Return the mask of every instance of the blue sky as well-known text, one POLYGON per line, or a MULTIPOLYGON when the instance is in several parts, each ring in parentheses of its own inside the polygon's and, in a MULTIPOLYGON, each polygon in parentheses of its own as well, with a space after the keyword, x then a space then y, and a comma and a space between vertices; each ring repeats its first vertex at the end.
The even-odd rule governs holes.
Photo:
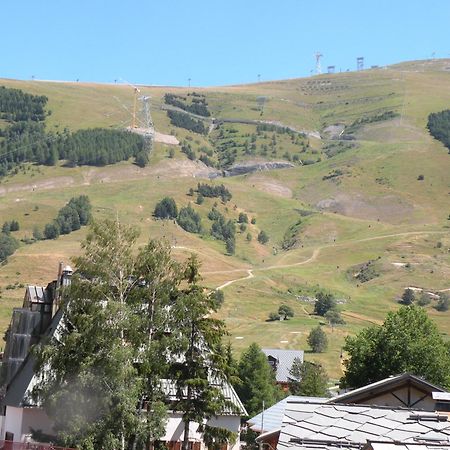
POLYGON ((450 0, 358 0, 209 0, 107 0, 3 0, 1 7, 2 24, 0 28, 1 49, 0 64, 0 77, 29 79, 33 76, 39 79, 70 80, 109 82, 122 78, 134 83, 180 85, 187 85, 190 77, 193 85, 200 86, 255 82, 259 73, 262 80, 308 76, 315 65, 314 53, 319 50, 323 55, 322 66, 335 65, 337 71, 355 70, 357 56, 365 56, 365 66, 389 64, 407 60, 429 58, 434 51, 436 56, 450 58, 450 0))

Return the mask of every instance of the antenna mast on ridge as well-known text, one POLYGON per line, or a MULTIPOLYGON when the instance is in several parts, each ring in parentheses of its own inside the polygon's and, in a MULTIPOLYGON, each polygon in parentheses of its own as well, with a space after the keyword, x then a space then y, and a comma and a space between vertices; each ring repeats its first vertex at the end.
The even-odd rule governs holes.
POLYGON ((322 73, 321 66, 320 58, 323 57, 323 53, 322 55, 321 52, 317 52, 315 53, 316 65, 316 74, 320 74, 322 73))

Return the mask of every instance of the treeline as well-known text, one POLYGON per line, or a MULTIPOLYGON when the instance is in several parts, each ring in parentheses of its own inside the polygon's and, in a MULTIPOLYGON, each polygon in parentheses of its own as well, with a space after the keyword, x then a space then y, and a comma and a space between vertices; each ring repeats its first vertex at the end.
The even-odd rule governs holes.
POLYGON ((189 116, 188 114, 177 111, 172 111, 170 110, 166 112, 168 116, 172 125, 189 130, 195 132, 199 134, 206 134, 206 128, 203 122, 200 120, 195 119, 189 116))
POLYGON ((351 134, 358 130, 361 126, 372 123, 388 120, 392 119, 400 115, 392 110, 389 110, 384 112, 377 114, 362 117, 354 121, 350 126, 345 129, 345 135, 351 134))
POLYGON ((136 164, 143 167, 148 163, 150 148, 150 141, 146 141, 142 136, 127 131, 100 129, 102 128, 82 130, 71 133, 67 131, 56 134, 46 133, 42 123, 26 122, 19 122, 0 132, 4 140, 0 141, 0 176, 6 175, 8 171, 23 162, 33 162, 44 165, 54 165, 60 160, 67 160, 68 166, 85 165, 104 166, 134 157, 136 164))
POLYGON ((0 118, 9 121, 17 122, 18 121, 44 121, 46 116, 45 106, 48 100, 47 96, 39 96, 28 94, 19 89, 7 88, 4 86, 0 86, 0 118))
POLYGON ((144 140, 141 135, 126 131, 97 128, 93 129, 79 130, 63 137, 60 148, 59 159, 66 159, 70 165, 87 165, 102 166, 126 160, 132 157, 138 158, 141 152, 149 153, 145 147, 144 140))
POLYGON ((0 156, 0 177, 5 175, 11 170, 23 162, 32 162, 44 165, 54 165, 60 160, 67 160, 67 165, 92 165, 101 166, 114 163, 134 157, 137 165, 145 166, 148 162, 150 140, 146 140, 141 136, 130 132, 97 128, 95 129, 81 130, 71 133, 66 129, 63 133, 46 133, 44 121, 45 113, 41 114, 37 104, 43 109, 47 98, 30 95, 14 89, 12 94, 8 93, 11 89, 1 88, 0 91, 4 97, 0 105, 0 118, 6 114, 13 123, 0 131, 0 156), (17 111, 12 107, 14 100, 18 100, 17 111))
POLYGON ((442 142, 449 150, 450 155, 450 109, 448 109, 443 111, 435 113, 431 113, 428 117, 427 127, 431 135, 436 139, 442 142))
POLYGON ((83 226, 88 224, 91 218, 91 209, 92 209, 89 198, 85 195, 71 198, 67 205, 60 209, 56 218, 52 222, 45 225, 43 232, 35 228, 33 235, 36 240, 45 239, 57 239, 62 234, 68 234, 79 229, 83 226))
POLYGON ((210 117, 210 113, 208 109, 208 105, 204 96, 200 94, 192 93, 192 103, 186 103, 187 99, 186 97, 168 93, 167 92, 164 96, 165 103, 179 108, 191 113, 206 117, 210 117))

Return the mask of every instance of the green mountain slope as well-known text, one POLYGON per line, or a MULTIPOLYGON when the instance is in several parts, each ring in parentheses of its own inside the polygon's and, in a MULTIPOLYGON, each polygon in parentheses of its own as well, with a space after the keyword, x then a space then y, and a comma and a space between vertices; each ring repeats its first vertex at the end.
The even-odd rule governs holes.
MULTIPOLYGON (((340 355, 344 337, 370 324, 382 321, 387 311, 395 309, 404 288, 411 286, 435 294, 450 289, 450 155, 445 147, 430 136, 426 128, 428 114, 450 108, 450 60, 408 62, 382 69, 221 88, 194 89, 206 101, 211 115, 201 119, 210 133, 202 135, 171 125, 163 95, 170 93, 186 98, 187 105, 192 103, 192 88, 141 87, 141 96, 151 95, 152 116, 157 132, 175 136, 181 144, 175 147, 156 141, 148 167, 140 169, 130 161, 102 167, 75 167, 22 165, 18 171, 0 180, 0 221, 18 219, 21 229, 13 234, 18 238, 31 238, 33 227, 45 225, 72 196, 86 194, 92 201, 94 218, 119 215, 121 220, 135 224, 142 230, 142 243, 150 236, 168 238, 180 259, 195 250, 203 261, 204 283, 212 289, 224 285, 225 301, 220 315, 227 320, 233 344, 238 351, 256 340, 260 345, 285 348, 307 348, 306 335, 325 319, 312 315, 313 305, 310 300, 318 289, 331 291, 339 300, 346 324, 333 329, 325 324, 331 340, 328 352, 306 357, 324 362, 333 377, 340 376, 340 355), (224 243, 208 234, 189 234, 173 222, 156 221, 151 216, 156 203, 164 196, 172 196, 180 207, 189 204, 201 215, 204 229, 208 232, 213 222, 206 217, 214 205, 228 219, 237 220, 241 211, 256 221, 236 233, 236 255, 227 256, 224 243), (200 206, 186 193, 207 175, 240 165, 263 167, 266 162, 278 162, 292 167, 274 170, 259 170, 238 176, 213 179, 212 184, 223 184, 232 192, 232 200, 223 205, 218 198, 206 198, 200 206), (267 316, 285 302, 295 310, 295 318, 281 322, 266 322, 267 316), (262 229, 269 235, 270 241, 262 246, 256 237, 262 229), (208 167, 197 159, 206 157, 220 169, 208 167), (189 160, 184 152, 189 145, 195 159, 189 160)), ((120 129, 130 125, 134 92, 130 86, 0 80, 0 85, 19 88, 29 93, 47 96, 51 114, 46 121, 48 131, 97 127, 120 129)), ((86 231, 82 229, 53 241, 42 241, 21 247, 0 270, 0 326, 5 330, 12 307, 21 303, 22 283, 46 283, 53 278, 58 262, 76 255, 86 231)), ((434 299, 426 308, 447 336, 450 332, 449 312, 436 312, 434 299)))

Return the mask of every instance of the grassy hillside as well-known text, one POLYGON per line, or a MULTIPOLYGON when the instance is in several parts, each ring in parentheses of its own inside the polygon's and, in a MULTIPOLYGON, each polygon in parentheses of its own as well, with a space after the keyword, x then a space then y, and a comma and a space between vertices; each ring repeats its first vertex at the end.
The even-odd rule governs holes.
MULTIPOLYGON (((215 163, 222 161, 224 143, 237 162, 282 161, 292 163, 292 168, 250 173, 236 177, 218 178, 211 183, 225 184, 234 197, 226 204, 208 197, 200 206, 187 193, 209 169, 199 162, 188 160, 179 145, 170 159, 168 144, 155 143, 150 165, 142 170, 128 161, 105 167, 49 167, 24 164, 19 171, 0 180, 0 222, 17 219, 22 229, 13 233, 18 238, 30 237, 34 226, 45 225, 72 196, 86 193, 92 201, 94 218, 116 216, 141 228, 141 243, 150 237, 165 237, 174 246, 174 254, 181 259, 195 250, 203 262, 204 283, 212 288, 224 285, 225 302, 220 314, 228 323, 232 343, 238 352, 255 340, 263 346, 307 349, 306 336, 311 328, 324 320, 311 314, 314 305, 301 299, 312 295, 317 288, 332 291, 340 300, 346 325, 333 329, 324 324, 330 339, 329 351, 320 355, 307 353, 307 358, 323 361, 333 378, 341 375, 340 355, 345 336, 371 324, 381 322, 388 311, 396 308, 404 287, 412 286, 432 292, 450 289, 450 156, 444 146, 430 137, 425 127, 428 114, 450 107, 450 60, 409 62, 386 68, 241 86, 195 89, 205 95, 212 118, 233 120, 212 127, 205 137, 171 125, 163 106, 165 92, 185 95, 193 90, 143 86, 142 95, 151 95, 153 121, 158 132, 175 135, 182 144, 190 144, 198 159, 207 149, 215 163), (189 234, 173 223, 153 220, 154 205, 164 196, 173 196, 180 207, 190 203, 200 213, 205 231, 212 226, 207 216, 214 204, 228 219, 237 219, 240 211, 257 221, 236 235, 236 255, 226 256, 224 243, 205 235, 189 234), (291 305, 296 317, 285 322, 265 322, 270 312, 276 311, 282 302, 291 305), (366 283, 355 278, 363 263, 373 260, 377 276, 366 283), (260 121, 278 125, 278 129, 258 130, 257 124, 241 121, 260 121), (259 244, 256 237, 262 229, 271 237, 266 245, 259 244), (279 131, 281 126, 295 130, 288 133, 279 131)), ((47 128, 53 130, 99 127, 122 128, 130 124, 134 90, 128 86, 0 80, 0 84, 49 97, 47 128)), ((87 230, 83 229, 53 241, 42 241, 21 247, 0 270, 0 330, 7 328, 12 307, 20 305, 23 292, 22 284, 44 284, 53 279, 59 261, 74 257, 87 230)), ((426 308, 446 336, 450 336, 450 312, 436 312, 434 301, 426 308)))

